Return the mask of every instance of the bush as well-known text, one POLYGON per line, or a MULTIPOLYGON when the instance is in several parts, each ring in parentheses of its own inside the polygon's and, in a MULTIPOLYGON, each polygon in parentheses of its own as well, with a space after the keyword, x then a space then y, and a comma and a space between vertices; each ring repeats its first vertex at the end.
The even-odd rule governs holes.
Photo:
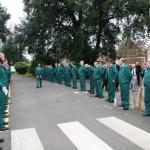
POLYGON ((16 72, 22 75, 26 74, 28 71, 28 64, 25 62, 17 62, 15 65, 16 72))

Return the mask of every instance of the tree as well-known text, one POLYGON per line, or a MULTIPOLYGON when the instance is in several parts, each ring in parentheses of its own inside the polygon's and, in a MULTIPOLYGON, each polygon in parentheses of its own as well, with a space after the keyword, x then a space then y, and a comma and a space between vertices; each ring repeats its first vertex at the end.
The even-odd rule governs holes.
POLYGON ((10 19, 10 15, 7 13, 6 8, 2 7, 0 3, 0 38, 2 42, 5 42, 6 38, 9 33, 9 31, 7 27, 6 26, 7 21, 10 19))
POLYGON ((11 36, 10 36, 3 45, 2 47, 2 51, 5 55, 5 56, 7 59, 9 63, 13 63, 14 64, 19 61, 22 61, 23 59, 23 53, 19 48, 19 46, 18 48, 16 42, 15 44, 15 39, 11 36))
POLYGON ((29 53, 34 54, 35 59, 44 60, 48 63, 58 61, 63 58, 67 58, 73 61, 77 62, 82 59, 89 63, 93 63, 99 55, 109 56, 110 58, 115 59, 116 55, 116 51, 115 46, 119 43, 118 34, 122 35, 124 39, 129 39, 127 38, 135 39, 147 36, 148 28, 150 24, 150 20, 148 18, 148 9, 149 7, 148 0, 92 0, 38 0, 40 1, 32 0, 24 0, 25 7, 25 11, 27 14, 27 16, 20 26, 16 27, 17 34, 16 38, 19 45, 28 50, 29 53))

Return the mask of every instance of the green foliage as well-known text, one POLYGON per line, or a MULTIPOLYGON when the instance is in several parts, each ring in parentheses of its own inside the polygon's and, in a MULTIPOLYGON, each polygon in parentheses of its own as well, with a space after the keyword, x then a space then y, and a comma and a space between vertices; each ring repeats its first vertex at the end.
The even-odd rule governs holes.
POLYGON ((16 42, 15 44, 15 39, 13 37, 9 37, 4 44, 2 48, 2 51, 5 55, 9 63, 15 64, 15 63, 23 60, 23 51, 18 48, 16 42))
POLYGON ((61 58, 66 58, 71 60, 75 62, 79 62, 82 59, 89 63, 93 63, 99 55, 109 56, 111 58, 115 59, 116 55, 116 51, 115 46, 120 42, 117 35, 122 35, 126 39, 130 38, 139 39, 144 39, 147 35, 150 24, 150 20, 148 17, 148 11, 149 5, 148 0, 89 0, 37 0, 28 1, 30 0, 24 0, 25 7, 25 11, 27 14, 26 20, 23 21, 21 25, 16 27, 16 33, 17 31, 16 40, 20 46, 27 49, 29 53, 33 54, 35 59, 39 60, 43 60, 47 63, 59 62, 61 58))
POLYGON ((17 62, 15 65, 16 72, 22 75, 26 74, 28 71, 28 69, 29 65, 25 62, 17 62))
POLYGON ((7 13, 6 9, 5 8, 1 6, 1 3, 0 5, 0 38, 2 42, 5 42, 6 38, 9 33, 9 31, 7 27, 6 26, 7 21, 10 19, 10 15, 8 14, 7 13))

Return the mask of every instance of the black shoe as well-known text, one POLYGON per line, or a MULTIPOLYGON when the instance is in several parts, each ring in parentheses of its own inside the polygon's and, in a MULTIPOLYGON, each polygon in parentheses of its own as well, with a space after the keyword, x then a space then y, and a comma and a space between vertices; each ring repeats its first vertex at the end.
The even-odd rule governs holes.
POLYGON ((147 117, 150 116, 150 115, 144 113, 143 116, 147 117))
POLYGON ((100 97, 97 95, 93 96, 96 97, 100 97))
POLYGON ((2 138, 0 138, 0 143, 3 143, 4 141, 4 139, 2 138))
POLYGON ((8 125, 8 122, 3 122, 3 125, 8 125))
POLYGON ((0 127, 0 131, 6 131, 10 129, 6 127, 2 127, 1 129, 0 127))
POLYGON ((121 105, 117 105, 117 107, 124 107, 121 105))
POLYGON ((4 115, 3 119, 4 118, 9 118, 9 115, 4 115))
POLYGON ((111 100, 108 99, 106 99, 104 100, 109 102, 111 100))
POLYGON ((104 96, 99 96, 99 98, 104 98, 104 96))
POLYGON ((129 108, 125 108, 124 106, 123 110, 129 110, 129 108))
POLYGON ((2 147, 0 147, 0 150, 2 150, 2 147))

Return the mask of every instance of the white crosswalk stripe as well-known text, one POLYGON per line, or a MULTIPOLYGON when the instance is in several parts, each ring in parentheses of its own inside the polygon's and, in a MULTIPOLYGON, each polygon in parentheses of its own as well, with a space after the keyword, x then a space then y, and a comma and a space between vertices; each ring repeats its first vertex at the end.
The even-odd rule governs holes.
POLYGON ((133 143, 137 145, 145 150, 150 150, 150 133, 147 132, 130 124, 115 117, 107 117, 105 118, 101 118, 97 119, 98 121, 111 129, 122 136, 129 140, 133 143))
POLYGON ((112 148, 99 138, 90 131, 84 126, 81 123, 77 122, 72 122, 68 123, 58 124, 59 127, 63 132, 72 142, 76 147, 79 150, 113 150, 112 148))
POLYGON ((11 146, 12 150, 44 150, 44 149, 41 142, 35 129, 33 128, 28 129, 16 130, 15 130, 11 132, 11 146))

